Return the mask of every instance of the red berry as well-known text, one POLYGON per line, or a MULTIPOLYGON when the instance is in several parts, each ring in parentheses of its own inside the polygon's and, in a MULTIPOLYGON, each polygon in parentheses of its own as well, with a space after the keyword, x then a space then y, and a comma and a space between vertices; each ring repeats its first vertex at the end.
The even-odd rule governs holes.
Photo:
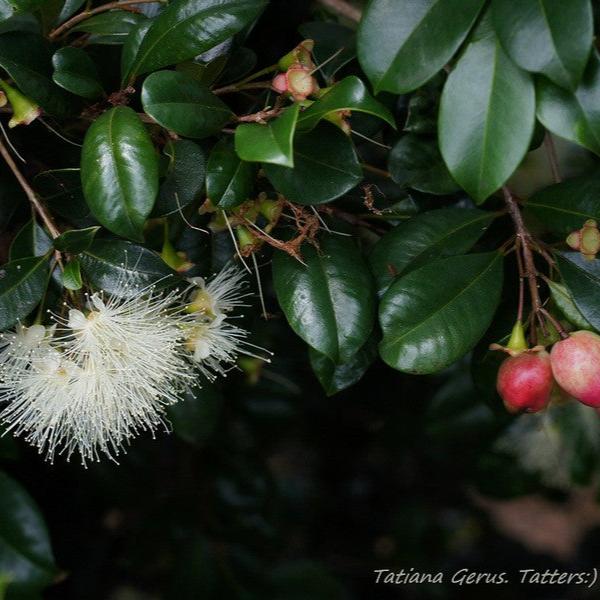
POLYGON ((585 404, 596 408, 600 407, 600 336, 589 331, 578 331, 571 334, 568 338, 556 343, 553 347, 551 353, 551 364, 553 373, 557 382, 563 390, 576 399, 585 404))
POLYGON ((509 412, 537 412, 545 408, 549 402, 553 384, 550 356, 545 350, 531 352, 524 352, 506 358, 500 367, 497 378, 497 389, 504 402, 505 406, 509 412))

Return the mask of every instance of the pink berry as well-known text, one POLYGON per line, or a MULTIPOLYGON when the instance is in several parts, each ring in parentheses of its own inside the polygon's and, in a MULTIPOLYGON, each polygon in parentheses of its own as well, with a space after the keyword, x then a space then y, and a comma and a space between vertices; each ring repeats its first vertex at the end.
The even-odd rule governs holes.
POLYGON ((524 352, 506 358, 500 367, 497 378, 497 389, 508 411, 513 413, 520 412, 537 412, 545 408, 549 402, 553 384, 552 371, 550 361, 550 355, 544 350, 533 352, 524 352))
POLYGON ((551 353, 551 364, 553 373, 557 382, 564 391, 582 403, 596 408, 600 408, 600 336, 589 331, 578 331, 573 333, 568 338, 554 344, 551 353))
POLYGON ((272 86, 275 91, 279 93, 284 93, 288 90, 287 77, 285 73, 280 73, 274 77, 272 82, 272 86))

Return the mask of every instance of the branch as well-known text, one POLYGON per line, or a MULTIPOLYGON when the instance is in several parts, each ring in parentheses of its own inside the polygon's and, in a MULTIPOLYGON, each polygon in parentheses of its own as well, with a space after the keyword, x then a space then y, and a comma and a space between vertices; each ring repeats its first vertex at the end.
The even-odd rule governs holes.
POLYGON ((319 4, 327 8, 333 12, 350 20, 358 23, 361 19, 362 15, 362 11, 348 3, 346 0, 317 0, 319 4))
MULTIPOLYGON (((111 2, 93 9, 86 10, 74 16, 50 32, 48 36, 50 40, 54 40, 61 35, 79 23, 94 15, 111 10, 133 5, 147 3, 163 2, 166 0, 121 0, 117 1, 111 2)), ((135 9, 126 9, 130 11, 135 9)))
POLYGON ((3 158, 13 173, 29 200, 33 208, 45 225, 53 239, 58 237, 60 233, 51 216, 43 205, 34 191, 23 176, 8 150, 2 141, 0 141, 0 154, 3 158))

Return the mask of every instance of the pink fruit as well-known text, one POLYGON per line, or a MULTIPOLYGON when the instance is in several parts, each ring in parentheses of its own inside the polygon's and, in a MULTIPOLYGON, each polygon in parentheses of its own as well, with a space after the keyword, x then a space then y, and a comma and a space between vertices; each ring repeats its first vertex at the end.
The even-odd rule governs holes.
POLYGON ((285 93, 288 89, 287 78, 285 73, 280 73, 273 78, 272 85, 273 89, 279 93, 285 93))
POLYGON ((541 351, 526 351, 506 358, 500 367, 497 378, 497 390, 504 402, 505 406, 509 412, 537 412, 545 408, 549 402, 553 383, 550 355, 542 349, 541 351))
POLYGON ((556 343, 553 347, 551 353, 551 364, 554 377, 561 388, 574 398, 585 404, 596 408, 600 407, 600 336, 589 331, 578 331, 571 334, 568 338, 556 343))

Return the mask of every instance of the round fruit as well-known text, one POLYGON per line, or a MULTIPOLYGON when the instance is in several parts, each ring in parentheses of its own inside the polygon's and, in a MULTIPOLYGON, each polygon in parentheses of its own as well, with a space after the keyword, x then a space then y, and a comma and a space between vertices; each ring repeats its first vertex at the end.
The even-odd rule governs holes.
POLYGON ((499 370, 497 380, 497 389, 504 402, 505 406, 509 412, 537 412, 545 408, 549 402, 553 384, 552 372, 549 354, 543 350, 532 352, 523 352, 505 359, 499 370))
POLYGON ((596 408, 600 407, 600 336, 589 331, 578 331, 571 334, 568 338, 556 343, 553 347, 551 353, 551 364, 554 377, 561 388, 574 398, 585 404, 596 408))

